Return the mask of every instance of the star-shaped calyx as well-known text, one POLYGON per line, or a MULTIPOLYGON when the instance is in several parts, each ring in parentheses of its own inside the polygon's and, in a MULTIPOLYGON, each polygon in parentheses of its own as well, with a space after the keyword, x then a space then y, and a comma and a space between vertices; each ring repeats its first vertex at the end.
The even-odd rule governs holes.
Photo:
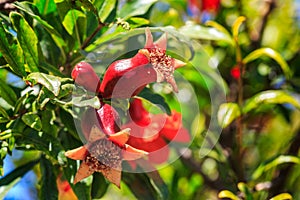
POLYGON ((167 41, 167 32, 162 35, 156 42, 153 42, 153 37, 149 28, 148 27, 145 29, 146 41, 145 45, 143 49, 139 50, 139 53, 144 54, 148 59, 150 63, 153 67, 157 74, 157 82, 161 82, 166 81, 171 84, 172 87, 175 92, 179 92, 173 75, 175 70, 176 69, 185 65, 187 64, 170 56, 166 55, 167 41))
POLYGON ((122 160, 135 160, 140 158, 149 153, 135 148, 125 143, 128 141, 130 133, 130 129, 125 129, 117 133, 108 136, 102 132, 97 126, 93 126, 90 133, 87 144, 78 148, 65 152, 66 157, 76 160, 83 160, 75 176, 74 180, 74 184, 91 175, 95 172, 99 172, 103 174, 104 177, 112 183, 119 187, 120 187, 121 176, 122 166, 122 160))

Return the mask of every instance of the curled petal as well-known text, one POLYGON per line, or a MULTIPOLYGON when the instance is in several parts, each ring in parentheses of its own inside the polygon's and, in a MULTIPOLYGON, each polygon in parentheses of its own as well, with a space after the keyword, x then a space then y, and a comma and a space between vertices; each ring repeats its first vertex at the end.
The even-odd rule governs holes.
POLYGON ((185 65, 186 65, 186 63, 177 59, 172 59, 172 64, 174 67, 174 69, 180 68, 181 67, 185 65))
POLYGON ((154 42, 155 47, 161 48, 161 49, 165 51, 167 47, 167 32, 165 33, 157 40, 155 41, 157 42, 154 42))
POLYGON ((86 147, 84 146, 82 146, 75 149, 71 150, 70 150, 66 152, 65 151, 65 156, 71 159, 76 160, 84 160, 84 159, 88 153, 88 151, 86 147))
POLYGON ((145 48, 153 48, 154 46, 153 41, 153 37, 151 32, 148 26, 147 28, 146 26, 145 30, 146 40, 145 44, 145 48))
POLYGON ((124 147, 124 144, 128 141, 130 133, 130 128, 127 128, 117 133, 110 135, 108 139, 113 142, 117 144, 122 147, 123 145, 124 147))
POLYGON ((78 182, 91 175, 95 172, 94 171, 93 169, 89 169, 91 168, 85 163, 87 162, 83 161, 80 166, 75 176, 74 181, 73 183, 76 184, 78 182))
POLYGON ((135 148, 127 144, 125 144, 125 150, 122 151, 123 160, 129 160, 127 161, 139 159, 140 158, 146 155, 148 155, 148 152, 138 149, 135 148))

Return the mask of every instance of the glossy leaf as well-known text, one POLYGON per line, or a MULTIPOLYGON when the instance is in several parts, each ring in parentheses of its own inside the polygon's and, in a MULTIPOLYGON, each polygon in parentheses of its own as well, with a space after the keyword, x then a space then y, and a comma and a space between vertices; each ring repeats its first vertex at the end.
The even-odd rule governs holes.
POLYGON ((215 28, 209 27, 205 27, 200 25, 194 24, 189 24, 180 28, 179 31, 182 34, 194 39, 210 40, 223 41, 230 44, 232 43, 232 40, 229 35, 226 34, 215 28))
POLYGON ((14 106, 17 100, 17 96, 12 88, 8 85, 7 84, 5 81, 0 79, 0 97, 1 97, 9 104, 13 106, 14 106))
POLYGON ((290 194, 286 193, 281 193, 283 194, 276 195, 276 196, 271 198, 270 200, 292 200, 293 198, 290 194))
POLYGON ((233 44, 233 41, 231 35, 227 29, 223 26, 215 21, 207 21, 205 24, 205 25, 210 26, 221 32, 229 38, 230 38, 230 40, 233 44))
POLYGON ((0 179, 0 186, 8 185, 16 179, 23 176, 29 171, 38 163, 39 163, 40 159, 38 159, 29 162, 19 167, 18 167, 8 174, 0 179))
POLYGON ((232 200, 240 200, 240 198, 239 198, 231 192, 227 190, 224 190, 222 191, 218 194, 219 199, 220 198, 228 198, 232 200))
POLYGON ((27 76, 26 80, 30 81, 33 85, 38 83, 44 86, 56 96, 58 96, 60 91, 61 79, 61 78, 51 75, 49 75, 44 73, 34 72, 36 73, 32 73, 27 76))
POLYGON ((76 27, 75 28, 78 19, 81 18, 85 18, 85 17, 84 13, 78 10, 74 9, 70 10, 69 10, 65 16, 63 21, 62 23, 69 34, 72 35, 74 30, 76 27))
POLYGON ((40 131, 42 128, 42 123, 40 118, 37 114, 31 113, 27 113, 22 116, 22 120, 25 124, 34 129, 38 131, 40 131))
POLYGON ((260 93, 257 94, 248 100, 242 109, 243 113, 247 113, 251 111, 256 108, 262 104, 283 104, 287 103, 292 105, 299 109, 300 109, 300 104, 296 99, 286 92, 281 90, 267 90, 269 91, 264 91, 260 93))
POLYGON ((14 12, 10 12, 10 18, 18 34, 17 35, 18 41, 19 41, 24 53, 25 59, 30 73, 31 72, 36 72, 40 70, 38 70, 39 64, 39 56, 40 48, 36 34, 24 18, 23 16, 18 13, 14 12))
POLYGON ((102 4, 100 9, 99 10, 98 15, 101 21, 101 22, 105 22, 105 21, 110 14, 113 9, 114 9, 116 2, 116 0, 104 0, 102 4))
POLYGON ((300 164, 300 158, 293 156, 285 155, 281 155, 269 161, 262 164, 254 171, 252 175, 252 179, 255 180, 257 179, 267 171, 275 167, 276 167, 281 164, 288 163, 300 164))
POLYGON ((243 59, 243 63, 247 64, 248 63, 263 56, 267 56, 273 59, 278 63, 282 70, 284 74, 287 79, 291 78, 292 74, 292 73, 289 66, 283 57, 276 51, 270 48, 261 48, 254 51, 249 54, 243 59))
POLYGON ((9 33, 5 30, 2 24, 2 20, 0 20, 0 51, 2 55, 8 64, 12 71, 13 71, 18 75, 22 76, 26 76, 26 74, 24 64, 24 60, 23 51, 18 41, 9 33))
POLYGON ((227 127, 231 122, 241 115, 241 113, 239 107, 236 103, 225 103, 220 105, 217 116, 218 116, 218 121, 220 126, 223 128, 227 127))
POLYGON ((244 16, 241 16, 237 18, 233 25, 232 29, 232 33, 235 40, 237 40, 238 34, 239 34, 239 30, 241 26, 246 19, 244 16))
POLYGON ((30 3, 25 1, 26 2, 15 2, 15 6, 19 9, 30 15, 33 18, 39 22, 47 31, 51 36, 57 46, 61 49, 61 53, 64 53, 64 48, 66 45, 65 41, 64 40, 57 30, 46 21, 44 20, 39 16, 35 14, 34 13, 31 8, 32 7, 34 7, 34 5, 30 3))
POLYGON ((0 116, 1 114, 4 118, 8 119, 9 117, 9 116, 6 111, 5 109, 0 106, 0 116))
POLYGON ((121 9, 117 11, 117 17, 123 18, 125 20, 133 16, 136 16, 145 14, 154 3, 158 1, 156 0, 147 0, 149 1, 141 0, 137 0, 133 1, 130 1, 126 2, 126 3, 121 9))
POLYGON ((56 11, 56 7, 54 1, 52 0, 34 0, 35 4, 39 11, 42 15, 46 15, 56 11))
POLYGON ((144 88, 139 94, 140 97, 142 97, 147 100, 154 104, 155 104, 160 107, 162 111, 168 113, 166 114, 171 115, 171 110, 169 106, 165 100, 161 95, 154 93, 149 89, 148 88, 144 88))
POLYGON ((90 99, 84 99, 81 97, 73 97, 71 102, 72 102, 73 105, 80 107, 85 107, 89 106, 94 108, 99 109, 101 105, 99 98, 96 96, 90 99))

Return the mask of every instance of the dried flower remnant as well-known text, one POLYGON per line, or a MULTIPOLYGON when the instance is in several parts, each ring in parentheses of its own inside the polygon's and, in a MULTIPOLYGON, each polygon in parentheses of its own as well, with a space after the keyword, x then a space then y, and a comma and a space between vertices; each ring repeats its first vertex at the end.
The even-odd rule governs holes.
POLYGON ((121 176, 122 166, 122 160, 133 160, 138 159, 142 157, 147 154, 147 152, 134 148, 126 143, 129 138, 130 129, 126 129, 112 135, 107 135, 100 131, 100 130, 97 126, 93 126, 91 130, 87 144, 78 148, 68 151, 65 154, 67 157, 75 160, 83 160, 75 176, 74 180, 74 184, 91 175, 95 172, 99 172, 103 174, 104 177, 112 183, 119 187, 120 187, 121 176))

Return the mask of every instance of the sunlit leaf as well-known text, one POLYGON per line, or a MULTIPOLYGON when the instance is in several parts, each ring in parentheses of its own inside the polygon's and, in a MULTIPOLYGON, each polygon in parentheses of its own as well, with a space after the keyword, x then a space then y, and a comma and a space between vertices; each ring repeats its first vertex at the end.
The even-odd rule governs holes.
POLYGON ((9 116, 6 111, 5 109, 0 106, 0 113, 4 118, 8 119, 9 117, 9 116))
POLYGON ((235 40, 237 40, 238 34, 239 34, 239 30, 241 26, 246 19, 244 16, 241 16, 237 18, 234 23, 232 27, 232 33, 235 40))
POLYGON ((26 76, 25 68, 24 63, 24 58, 23 51, 18 41, 9 33, 5 30, 2 24, 2 20, 0 20, 0 51, 2 55, 6 61, 8 63, 10 68, 18 75, 22 76, 26 76))
POLYGON ((96 97, 94 97, 90 99, 84 99, 81 97, 73 97, 72 100, 72 104, 79 107, 85 107, 89 106, 94 108, 99 109, 101 105, 99 98, 95 96, 96 97))
POLYGON ((278 63, 282 70, 284 74, 287 79, 291 78, 292 74, 292 73, 289 66, 283 57, 276 51, 270 48, 261 48, 254 51, 249 54, 243 59, 243 63, 247 64, 248 63, 263 56, 267 56, 273 59, 278 63))
POLYGON ((231 122, 241 115, 240 109, 238 105, 235 103, 225 103, 220 105, 217 116, 218 116, 218 121, 220 126, 223 128, 227 127, 231 122))
POLYGON ((1 97, 9 104, 13 106, 13 104, 14 106, 17 100, 17 96, 14 91, 10 86, 6 84, 6 82, 0 79, 0 97, 1 97))
POLYGON ((218 194, 219 199, 220 198, 228 198, 232 200, 240 200, 240 198, 239 198, 231 192, 227 190, 224 190, 222 191, 218 194))
POLYGON ((39 16, 35 14, 34 13, 31 8, 35 6, 32 3, 24 1, 25 2, 15 2, 14 5, 19 9, 30 15, 33 18, 39 22, 46 30, 51 36, 55 43, 59 48, 61 50, 62 56, 66 57, 65 56, 64 47, 66 47, 66 44, 64 40, 57 30, 47 22, 44 20, 39 16))
POLYGON ((23 50, 26 62, 28 65, 29 72, 36 72, 40 70, 38 70, 39 64, 39 56, 40 48, 36 34, 24 18, 23 16, 18 13, 14 12, 10 12, 10 18, 17 32, 17 37, 23 50))
POLYGON ((35 4, 39 11, 42 15, 46 15, 51 13, 55 11, 56 11, 56 7, 54 1, 52 0, 35 0, 34 3, 35 4))
POLYGON ((114 8, 116 3, 116 0, 104 0, 102 4, 100 9, 99 10, 98 15, 101 21, 104 22, 105 22, 105 21, 111 12, 114 8))
POLYGON ((38 83, 44 86, 56 96, 58 96, 60 91, 61 79, 61 78, 51 75, 50 75, 43 73, 36 72, 28 75, 26 79, 32 83, 33 85, 38 83))
POLYGON ((250 189, 245 183, 241 182, 237 184, 238 189, 245 195, 245 199, 248 200, 253 200, 253 198, 252 193, 250 189))
POLYGON ((0 187, 0 191, 1 191, 0 195, 0 199, 4 199, 6 195, 10 190, 11 189, 19 182, 21 178, 16 178, 16 179, 7 185, 3 186, 0 187))
POLYGON ((196 24, 187 24, 179 29, 179 32, 191 38, 195 39, 210 40, 223 41, 230 44, 232 43, 232 40, 229 35, 215 28, 210 27, 206 27, 196 24))
POLYGON ((260 165, 253 173, 252 175, 252 179, 255 180, 257 179, 267 171, 275 167, 276 167, 281 164, 287 163, 291 163, 300 164, 300 158, 293 156, 285 155, 281 155, 277 157, 260 165))
POLYGON ((84 13, 78 10, 74 9, 70 10, 69 10, 65 16, 65 17, 62 23, 63 23, 64 26, 68 33, 71 35, 73 34, 73 31, 76 25, 76 23, 78 19, 78 18, 83 17, 83 18, 85 17, 84 13))
POLYGON ((39 163, 40 159, 38 159, 29 162, 19 167, 18 167, 8 174, 0 179, 0 186, 8 185, 16 179, 23 176, 29 171, 38 163, 39 163))
POLYGON ((37 114, 31 113, 27 113, 22 116, 22 120, 25 124, 34 129, 40 131, 42 128, 42 123, 40 118, 37 114))
POLYGON ((283 104, 288 103, 294 106, 299 109, 300 109, 300 104, 296 99, 286 92, 281 90, 267 90, 269 91, 264 91, 260 93, 257 94, 248 100, 242 109, 243 113, 247 113, 251 111, 256 108, 262 104, 283 104))
POLYGON ((147 0, 149 1, 141 0, 133 0, 135 1, 130 1, 126 2, 126 3, 121 9, 117 11, 117 17, 124 18, 122 19, 127 19, 133 16, 136 16, 145 14, 154 3, 158 1, 156 0, 147 0))
POLYGON ((286 193, 281 193, 283 194, 276 195, 276 196, 271 198, 270 200, 292 200, 293 198, 290 194, 286 193))

